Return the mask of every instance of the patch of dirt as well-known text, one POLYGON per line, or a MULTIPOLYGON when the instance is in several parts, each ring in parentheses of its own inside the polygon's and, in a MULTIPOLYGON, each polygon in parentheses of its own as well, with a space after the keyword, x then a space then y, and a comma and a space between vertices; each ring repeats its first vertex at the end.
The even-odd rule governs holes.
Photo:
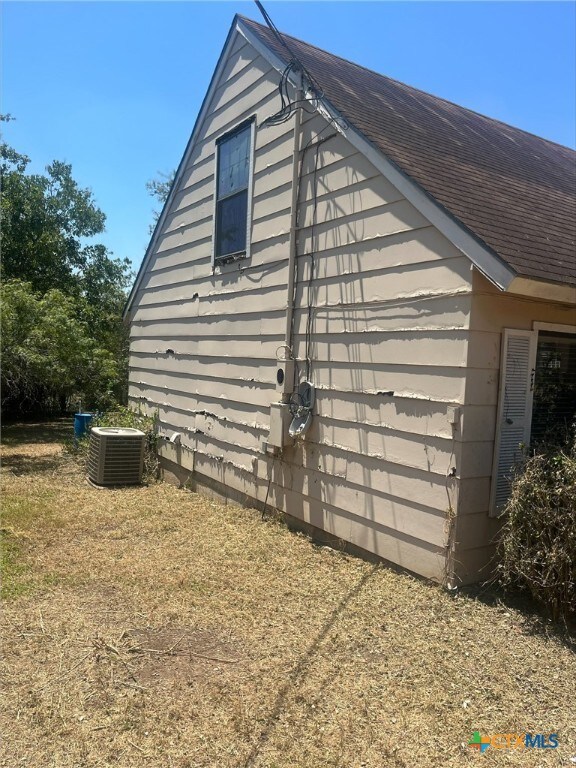
POLYGON ((228 639, 224 639, 215 631, 203 631, 180 627, 157 629, 132 629, 125 632, 122 639, 131 643, 125 650, 131 657, 138 682, 144 685, 158 684, 164 681, 177 679, 187 681, 201 676, 208 677, 222 673, 224 666, 243 664, 239 646, 228 639))

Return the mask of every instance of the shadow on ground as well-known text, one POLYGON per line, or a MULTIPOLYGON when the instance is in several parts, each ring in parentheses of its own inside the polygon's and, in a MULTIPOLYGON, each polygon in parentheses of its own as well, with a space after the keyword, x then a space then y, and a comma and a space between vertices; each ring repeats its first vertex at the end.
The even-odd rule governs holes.
POLYGON ((40 448, 36 454, 34 449, 25 452, 17 449, 21 446, 32 446, 51 445, 57 448, 64 444, 73 442, 73 421, 67 417, 44 422, 16 422, 3 426, 1 439, 2 447, 2 464, 4 471, 9 471, 18 476, 39 473, 54 472, 62 465, 63 457, 60 449, 47 454, 40 448))
POLYGON ((72 440, 74 435, 73 417, 65 417, 47 422, 19 422, 4 424, 2 429, 1 442, 4 447, 12 447, 21 444, 60 443, 72 440))
POLYGON ((465 587, 461 591, 462 595, 491 607, 499 607, 521 613, 523 620, 523 631, 528 635, 533 635, 557 640, 574 653, 576 653, 576 613, 567 621, 552 621, 543 608, 526 592, 518 590, 506 590, 494 584, 465 587))
POLYGON ((54 472, 61 467, 63 459, 61 455, 51 456, 32 456, 25 454, 13 453, 3 458, 2 463, 4 471, 7 470, 18 476, 37 473, 54 472))
MULTIPOLYGON (((380 568, 381 564, 374 564, 370 571, 366 573, 352 589, 345 595, 327 618, 323 626, 308 648, 304 651, 297 664, 289 674, 286 683, 279 691, 271 711, 267 717, 257 739, 241 768, 252 768, 272 734, 279 721, 279 717, 289 697, 294 695, 304 681, 309 670, 317 659, 320 646, 332 629, 337 621, 346 611, 350 603, 367 585, 370 580, 380 568)), ((390 768, 407 768, 406 764, 398 755, 386 754, 390 768)), ((323 690, 329 686, 337 673, 337 669, 326 677, 317 692, 317 697, 321 698, 323 690)))

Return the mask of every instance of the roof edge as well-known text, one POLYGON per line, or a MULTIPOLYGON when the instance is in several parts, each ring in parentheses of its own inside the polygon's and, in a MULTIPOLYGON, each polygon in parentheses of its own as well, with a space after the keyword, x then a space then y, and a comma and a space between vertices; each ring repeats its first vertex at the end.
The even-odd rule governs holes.
POLYGON ((177 169, 171 188, 157 220, 133 285, 125 304, 122 315, 123 320, 129 320, 129 313, 152 254, 163 225, 176 193, 180 181, 187 166, 187 161, 193 148, 197 133, 205 117, 228 53, 235 32, 239 31, 238 24, 239 17, 237 13, 232 22, 205 95, 201 105, 190 136, 177 169))
POLYGON ((552 281, 547 281, 521 276, 516 276, 508 287, 507 292, 511 294, 515 294, 542 300, 562 303, 576 306, 576 285, 565 284, 552 281))
MULTIPOLYGON (((402 170, 367 138, 360 130, 351 125, 349 118, 345 117, 331 104, 327 98, 323 97, 333 115, 341 119, 348 128, 341 130, 347 140, 373 164, 404 196, 409 202, 459 250, 499 289, 505 291, 517 275, 516 271, 466 227, 462 222, 449 212, 419 184, 402 170)), ((242 17, 237 17, 237 26, 238 30, 254 48, 281 74, 287 65, 258 37, 243 23, 242 17)))
MULTIPOLYGON (((281 33, 286 37, 321 53, 329 53, 330 56, 338 59, 346 64, 353 66, 372 74, 381 77, 402 87, 415 91, 428 97, 432 97, 445 103, 489 121, 547 143, 568 151, 576 156, 576 149, 569 146, 524 129, 520 127, 483 113, 447 98, 389 76, 371 68, 358 63, 338 54, 323 49, 318 46, 286 33, 281 33)), ((263 23, 242 14, 236 14, 240 22, 247 21, 264 28, 263 23)))

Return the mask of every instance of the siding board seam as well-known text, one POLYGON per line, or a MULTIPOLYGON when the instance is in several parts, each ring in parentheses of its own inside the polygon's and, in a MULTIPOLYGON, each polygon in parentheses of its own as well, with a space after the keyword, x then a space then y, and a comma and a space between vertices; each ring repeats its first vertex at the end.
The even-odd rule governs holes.
MULTIPOLYGON (((471 295, 467 286, 453 291, 434 294, 426 293, 411 295, 399 295, 389 299, 377 298, 360 302, 341 302, 317 304, 312 306, 314 313, 329 309, 350 308, 368 308, 385 305, 389 306, 428 301, 433 298, 445 298, 457 296, 471 295)), ((226 291, 208 293, 195 299, 184 297, 174 297, 165 301, 140 303, 139 308, 148 308, 165 306, 180 302, 188 302, 197 301, 201 304, 208 304, 216 298, 232 299, 236 296, 241 297, 247 294, 280 292, 286 284, 280 283, 263 288, 259 286, 226 291)), ((138 288, 138 294, 140 299, 147 294, 153 293, 148 289, 138 288)), ((252 314, 253 310, 243 313, 235 309, 235 314, 252 314)), ((337 278, 326 278, 324 284, 330 280, 336 283, 337 278)), ((285 308, 281 305, 278 310, 285 308)))
MULTIPOLYGON (((331 473, 319 468, 312 468, 295 464, 288 462, 283 462, 289 466, 299 467, 304 473, 312 475, 316 474, 330 478, 338 478, 342 485, 352 490, 358 490, 372 496, 393 502, 400 503, 438 519, 444 521, 445 519, 445 511, 389 493, 355 483, 344 478, 339 475, 331 473)), ((211 435, 196 434, 195 437, 200 438, 205 437, 211 441, 224 449, 232 444, 211 435)), ((261 458, 262 454, 257 449, 244 447, 243 449, 252 454, 257 458, 261 458)), ((213 455, 203 451, 202 448, 197 447, 192 449, 206 455, 213 455)), ((228 463, 225 458, 223 463, 228 463)), ((375 521, 370 520, 371 524, 375 521)), ((366 518, 361 517, 364 521, 366 518)))

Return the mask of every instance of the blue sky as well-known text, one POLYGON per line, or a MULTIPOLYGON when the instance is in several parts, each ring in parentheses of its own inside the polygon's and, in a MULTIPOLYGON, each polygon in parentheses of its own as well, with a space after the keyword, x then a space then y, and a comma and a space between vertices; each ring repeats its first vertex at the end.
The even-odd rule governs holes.
MULTIPOLYGON (((79 185, 89 187, 107 216, 107 232, 97 238, 118 256, 130 258, 137 268, 145 251, 154 202, 145 189, 146 181, 178 165, 235 12, 261 20, 254 2, 4 2, 2 13, 2 111, 18 119, 4 128, 7 141, 32 159, 30 170, 41 172, 53 158, 71 163, 79 185)), ((268 2, 264 5, 281 30, 396 79, 560 143, 575 147, 576 37, 576 4, 565 2, 268 2)))

